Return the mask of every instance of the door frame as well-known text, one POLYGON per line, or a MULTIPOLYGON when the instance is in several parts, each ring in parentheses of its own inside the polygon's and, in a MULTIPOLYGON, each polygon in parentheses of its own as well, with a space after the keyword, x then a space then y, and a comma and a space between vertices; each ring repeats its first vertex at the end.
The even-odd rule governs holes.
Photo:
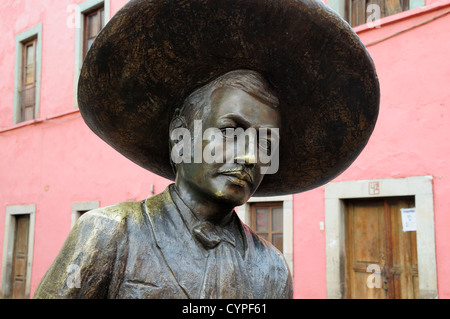
POLYGON ((432 176, 414 176, 398 179, 385 179, 350 181, 331 183, 327 184, 325 188, 326 261, 327 298, 338 299, 345 298, 346 284, 345 232, 345 199, 414 196, 415 200, 417 224, 417 252, 419 275, 419 295, 421 299, 438 298, 437 282, 434 219, 432 176))
POLYGON ((30 220, 29 229, 28 247, 27 268, 27 272, 25 284, 25 298, 30 298, 30 292, 31 276, 33 257, 34 240, 35 218, 36 207, 34 204, 24 205, 6 206, 6 216, 4 238, 1 279, 1 298, 9 297, 11 294, 11 281, 15 234, 15 215, 29 215, 30 220))

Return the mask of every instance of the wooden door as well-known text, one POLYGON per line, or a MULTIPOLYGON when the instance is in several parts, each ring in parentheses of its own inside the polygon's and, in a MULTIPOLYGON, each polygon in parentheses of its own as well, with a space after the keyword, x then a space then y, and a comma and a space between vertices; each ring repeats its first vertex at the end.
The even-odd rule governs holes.
POLYGON ((403 232, 400 209, 414 207, 414 197, 403 197, 402 198, 366 199, 350 200, 346 202, 346 216, 345 220, 346 234, 346 256, 347 298, 370 299, 410 299, 419 297, 416 237, 416 231, 403 232))
POLYGON ((26 281, 27 273, 28 251, 29 228, 30 222, 30 215, 16 215, 15 218, 14 249, 13 252, 12 271, 11 278, 11 297, 14 299, 22 299, 26 297, 26 281))

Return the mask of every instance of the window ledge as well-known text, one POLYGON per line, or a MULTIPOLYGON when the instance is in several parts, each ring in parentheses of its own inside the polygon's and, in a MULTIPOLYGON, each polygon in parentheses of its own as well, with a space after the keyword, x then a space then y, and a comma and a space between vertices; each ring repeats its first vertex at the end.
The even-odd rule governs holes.
POLYGON ((9 127, 4 128, 0 128, 0 133, 2 133, 18 129, 32 125, 42 123, 47 121, 74 114, 79 113, 78 109, 74 110, 73 110, 48 117, 44 118, 40 118, 27 121, 21 122, 9 127))

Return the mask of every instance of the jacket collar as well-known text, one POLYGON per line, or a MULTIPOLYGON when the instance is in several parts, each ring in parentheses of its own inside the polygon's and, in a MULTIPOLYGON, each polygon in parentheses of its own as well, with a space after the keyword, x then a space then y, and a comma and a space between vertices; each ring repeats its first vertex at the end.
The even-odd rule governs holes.
POLYGON ((186 227, 201 245, 201 247, 207 250, 213 248, 223 241, 226 241, 236 247, 236 239, 232 232, 232 228, 236 226, 234 213, 226 226, 222 227, 217 226, 210 222, 201 220, 184 202, 179 195, 175 186, 172 185, 169 187, 172 200, 175 204, 186 227))
MULTIPOLYGON (((149 219, 151 227, 153 231, 157 245, 160 249, 168 266, 171 270, 176 280, 188 298, 198 298, 200 294, 203 280, 205 274, 207 258, 209 251, 203 248, 201 244, 195 240, 191 232, 192 227, 198 221, 196 217, 193 213, 170 188, 173 187, 173 184, 168 186, 164 192, 158 195, 148 198, 145 202, 145 212, 149 219)), ((238 226, 243 238, 244 244, 244 256, 243 257, 250 270, 254 268, 255 257, 259 254, 254 255, 255 244, 253 236, 248 227, 243 225, 235 213, 234 221, 238 226)), ((253 282, 254 288, 262 283, 253 282)), ((259 273, 256 268, 253 272, 259 273)))

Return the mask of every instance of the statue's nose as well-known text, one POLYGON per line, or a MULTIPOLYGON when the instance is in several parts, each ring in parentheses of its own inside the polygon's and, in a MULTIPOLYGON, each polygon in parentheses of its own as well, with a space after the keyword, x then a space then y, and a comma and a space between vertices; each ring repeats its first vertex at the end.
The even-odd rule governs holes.
POLYGON ((237 150, 235 158, 235 162, 240 164, 244 164, 249 167, 251 167, 255 166, 257 160, 256 155, 255 139, 251 136, 245 140, 245 145, 241 145, 241 147, 237 147, 237 150))

